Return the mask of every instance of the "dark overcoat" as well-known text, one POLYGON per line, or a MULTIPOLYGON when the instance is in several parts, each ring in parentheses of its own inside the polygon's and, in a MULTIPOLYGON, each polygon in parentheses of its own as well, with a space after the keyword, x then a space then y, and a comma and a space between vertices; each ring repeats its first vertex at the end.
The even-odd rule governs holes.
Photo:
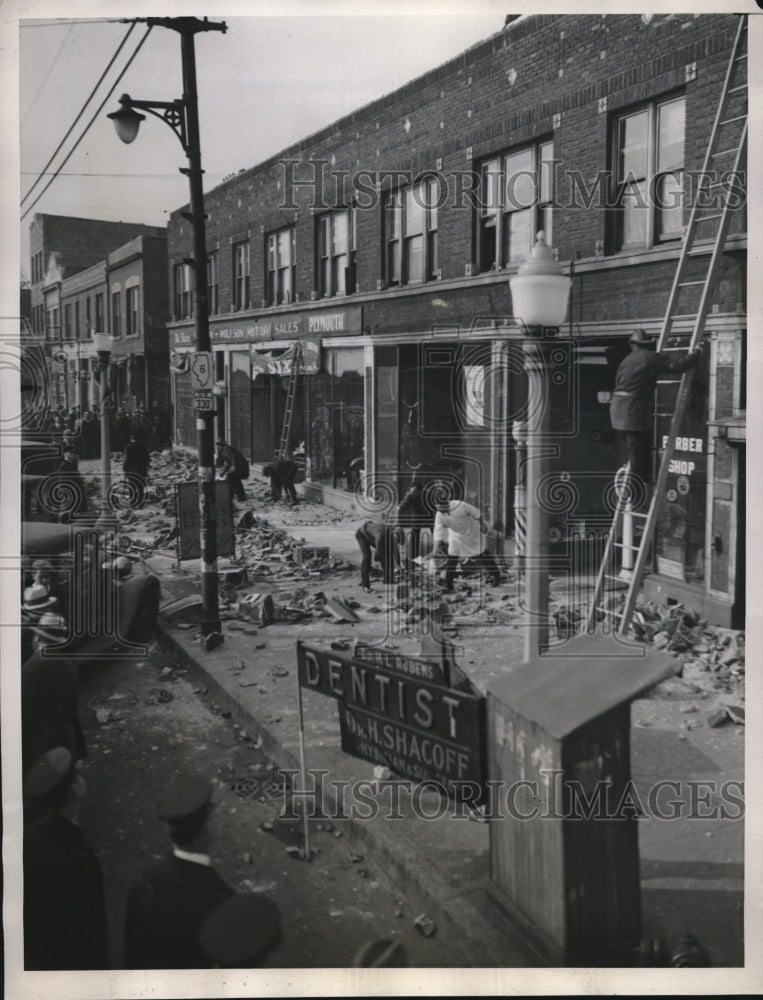
POLYGON ((124 966, 129 969, 208 968, 212 965, 199 944, 199 934, 205 919, 213 909, 232 895, 231 890, 213 868, 173 856, 148 867, 128 895, 125 922, 124 951, 124 966))
POLYGON ((614 390, 610 406, 610 418, 613 429, 621 431, 651 431, 653 426, 653 398, 656 382, 664 372, 684 372, 696 364, 697 355, 691 354, 676 358, 636 345, 620 364, 617 370, 614 390))
POLYGON ((106 919, 102 871, 98 858, 79 827, 57 813, 51 813, 24 828, 24 960, 26 970, 81 970, 109 968, 106 919))

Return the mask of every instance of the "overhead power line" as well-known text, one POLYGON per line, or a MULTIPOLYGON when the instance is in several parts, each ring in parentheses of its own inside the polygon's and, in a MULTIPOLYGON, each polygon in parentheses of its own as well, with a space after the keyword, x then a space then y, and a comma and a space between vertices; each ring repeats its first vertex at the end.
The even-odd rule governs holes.
POLYGON ((58 19, 50 21, 43 21, 35 19, 34 21, 20 22, 19 26, 21 29, 38 28, 62 26, 68 24, 74 25, 91 24, 125 23, 125 19, 103 19, 58 19))
POLYGON ((28 199, 34 189, 40 181, 64 144, 73 131, 102 82, 121 52, 135 26, 133 23, 129 28, 99 79, 91 91, 78 114, 54 152, 45 165, 37 178, 22 198, 21 205, 28 199))
POLYGON ((27 119, 48 79, 60 56, 73 29, 74 24, 72 23, 57 50, 54 58, 51 63, 30 104, 20 125, 23 126, 27 119))
POLYGON ((28 215, 46 192, 75 151, 93 123, 104 107, 147 39, 153 27, 149 26, 135 50, 84 129, 72 148, 62 162, 58 169, 35 199, 23 212, 21 216, 21 221, 28 215))

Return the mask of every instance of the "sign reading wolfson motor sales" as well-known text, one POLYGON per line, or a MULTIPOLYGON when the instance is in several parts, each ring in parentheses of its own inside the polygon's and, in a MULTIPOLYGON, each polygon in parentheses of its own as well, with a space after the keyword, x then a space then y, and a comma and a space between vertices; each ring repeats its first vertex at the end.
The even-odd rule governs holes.
POLYGON ((297 641, 298 678, 301 687, 335 698, 339 703, 342 749, 353 755, 387 767, 397 774, 415 781, 435 781, 451 796, 479 802, 485 779, 485 698, 479 695, 443 686, 436 674, 429 681, 425 661, 419 661, 422 669, 416 672, 410 668, 415 658, 401 657, 400 669, 395 668, 393 658, 385 657, 383 665, 319 646, 297 641))

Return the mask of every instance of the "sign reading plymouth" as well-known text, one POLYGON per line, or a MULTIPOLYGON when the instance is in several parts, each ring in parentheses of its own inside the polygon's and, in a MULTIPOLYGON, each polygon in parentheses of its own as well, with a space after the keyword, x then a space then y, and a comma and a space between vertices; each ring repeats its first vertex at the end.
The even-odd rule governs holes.
MULTIPOLYGON (((254 343, 272 341, 302 339, 313 337, 358 335, 362 333, 362 306, 334 307, 332 308, 310 309, 284 315, 236 320, 231 318, 217 321, 213 318, 210 324, 210 340, 213 345, 254 343)), ((172 346, 192 346, 195 342, 195 332, 192 326, 171 328, 172 346)))
POLYGON ((303 688, 335 698, 339 703, 342 749, 415 781, 435 781, 456 798, 467 795, 476 802, 480 799, 474 792, 475 787, 483 788, 485 776, 485 698, 479 695, 443 686, 436 674, 431 680, 422 675, 427 671, 410 671, 411 657, 402 670, 390 663, 373 662, 319 646, 297 641, 298 684, 303 688))

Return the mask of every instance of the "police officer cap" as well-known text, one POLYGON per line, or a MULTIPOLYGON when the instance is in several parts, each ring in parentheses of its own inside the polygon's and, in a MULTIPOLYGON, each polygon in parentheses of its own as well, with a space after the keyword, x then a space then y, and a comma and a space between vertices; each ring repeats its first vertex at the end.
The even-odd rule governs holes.
POLYGON ((268 897, 258 894, 235 895, 214 909, 203 924, 199 939, 202 947, 209 960, 219 967, 226 968, 237 967, 241 968, 250 967, 262 960, 278 941, 281 933, 281 919, 279 909, 268 897))
POLYGON ((29 799, 38 799, 48 795, 61 785, 70 772, 73 764, 73 758, 71 753, 66 747, 58 746, 49 750, 37 759, 24 776, 23 789, 23 797, 29 799))
POLYGON ((654 344, 654 338, 643 329, 640 328, 633 331, 629 340, 629 343, 633 344, 637 344, 650 346, 654 344))
POLYGON ((209 781, 197 775, 181 777, 169 786, 157 804, 157 811, 160 819, 171 824, 179 824, 196 816, 209 804, 212 792, 212 787, 209 781))

